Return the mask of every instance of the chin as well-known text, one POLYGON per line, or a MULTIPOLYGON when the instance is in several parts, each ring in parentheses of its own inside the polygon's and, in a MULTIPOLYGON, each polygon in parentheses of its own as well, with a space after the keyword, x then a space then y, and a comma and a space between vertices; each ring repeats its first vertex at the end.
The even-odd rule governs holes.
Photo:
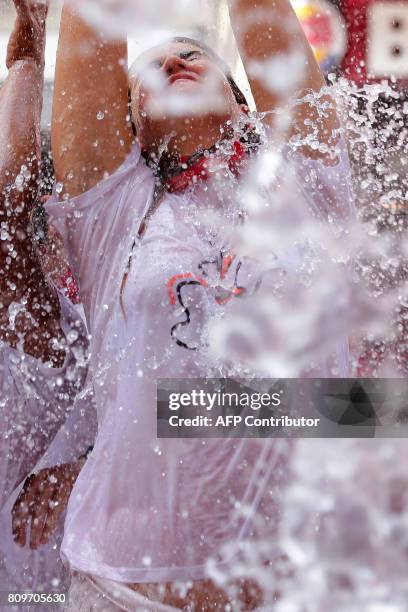
POLYGON ((202 85, 196 81, 192 79, 177 79, 167 87, 170 90, 183 88, 181 89, 190 89, 195 90, 201 86, 202 88, 202 85))

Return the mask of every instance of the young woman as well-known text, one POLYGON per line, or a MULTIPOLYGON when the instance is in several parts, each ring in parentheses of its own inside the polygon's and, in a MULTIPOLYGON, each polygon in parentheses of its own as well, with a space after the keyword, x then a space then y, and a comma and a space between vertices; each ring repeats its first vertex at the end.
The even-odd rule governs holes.
POLYGON ((1 409, 0 428, 0 508, 16 486, 34 467, 64 421, 75 396, 83 384, 87 369, 86 355, 87 335, 83 323, 70 302, 48 282, 44 274, 33 242, 30 219, 35 208, 39 184, 40 136, 44 58, 46 3, 16 1, 17 19, 7 49, 8 75, 0 91, 0 211, 1 233, 0 266, 0 376, 1 409))
MULTIPOLYGON (((54 200, 47 203, 47 212, 64 237, 93 339, 91 363, 99 425, 95 446, 77 480, 69 503, 62 553, 73 571, 69 611, 185 608, 199 610, 255 608, 263 598, 246 575, 233 596, 206 578, 209 565, 214 569, 231 568, 237 559, 236 553, 255 533, 261 519, 264 538, 273 537, 278 515, 279 483, 285 478, 280 445, 272 440, 173 440, 156 438, 156 379, 204 377, 223 372, 206 351, 205 324, 243 288, 236 282, 242 266, 224 247, 226 226, 240 221, 242 215, 233 204, 246 164, 264 146, 243 99, 219 58, 195 41, 175 39, 144 54, 132 71, 130 82, 126 69, 126 42, 111 42, 85 24, 74 8, 66 6, 63 12, 57 61, 52 138, 57 184, 54 200), (200 214, 209 208, 219 213, 221 224, 213 228, 202 222, 200 214), (222 278, 233 270, 234 281, 225 289, 222 278), (127 103, 130 88, 133 124, 134 136, 127 103), (175 588, 184 581, 184 591, 175 588)), ((230 3, 230 15, 259 112, 273 111, 305 87, 318 93, 325 83, 288 0, 238 0, 230 3), (277 57, 287 66, 287 81, 282 86, 282 74, 277 57)), ((320 114, 310 101, 297 106, 286 136, 305 143, 292 161, 304 198, 330 208, 350 207, 350 194, 344 143, 339 144, 339 159, 331 155, 338 125, 333 107, 320 114), (316 138, 326 147, 314 147, 316 138)), ((272 114, 263 117, 271 141, 278 132, 272 114)), ((322 375, 333 375, 324 361, 317 370, 322 375)), ((347 364, 344 358, 335 372, 344 376, 347 364)))

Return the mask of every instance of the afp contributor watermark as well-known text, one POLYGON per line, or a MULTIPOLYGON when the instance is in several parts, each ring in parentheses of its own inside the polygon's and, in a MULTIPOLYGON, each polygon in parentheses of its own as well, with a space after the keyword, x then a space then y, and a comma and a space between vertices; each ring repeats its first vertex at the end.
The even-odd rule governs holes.
POLYGON ((157 438, 295 437, 343 437, 350 438, 373 437, 408 437, 408 380, 398 379, 262 379, 257 380, 229 379, 162 379, 157 382, 157 438))
POLYGON ((181 416, 175 413, 169 416, 168 421, 169 427, 200 428, 236 428, 242 425, 246 427, 316 427, 321 418, 307 418, 303 416, 296 418, 287 415, 277 416, 258 416, 259 412, 264 408, 278 407, 282 405, 283 391, 267 393, 251 392, 229 392, 221 391, 209 392, 202 389, 194 389, 189 392, 173 393, 169 394, 169 410, 176 413, 185 408, 200 408, 207 413, 193 416, 181 416), (225 413, 224 408, 235 409, 233 413, 225 413), (245 407, 254 413, 244 414, 245 407), (208 415, 208 413, 215 413, 214 417, 208 415))

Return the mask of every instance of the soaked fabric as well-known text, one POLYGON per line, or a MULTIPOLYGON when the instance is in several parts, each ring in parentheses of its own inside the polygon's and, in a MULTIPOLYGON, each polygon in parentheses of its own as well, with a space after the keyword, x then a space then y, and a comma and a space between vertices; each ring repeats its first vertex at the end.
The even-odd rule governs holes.
POLYGON ((132 612, 136 610, 139 612, 170 612, 176 610, 176 608, 161 604, 156 601, 152 601, 136 592, 125 585, 101 579, 96 579, 91 576, 83 574, 74 573, 68 595, 68 603, 65 608, 66 612, 112 612, 127 611, 132 612))
MULTIPOLYGON (((0 590, 7 591, 20 591, 26 589, 30 589, 37 592, 45 592, 53 588, 63 592, 68 589, 70 582, 70 577, 69 573, 62 563, 59 552, 62 540, 65 512, 60 518, 56 529, 51 535, 47 544, 36 550, 31 550, 27 545, 23 548, 15 544, 12 533, 11 516, 11 511, 23 484, 21 482, 4 505, 0 514, 0 590)), ((77 460, 94 441, 96 433, 96 416, 91 397, 77 400, 72 410, 45 454, 34 468, 33 472, 37 472, 41 469, 77 460)), ((50 612, 57 612, 61 610, 60 605, 51 605, 46 609, 50 612)), ((35 606, 21 606, 21 612, 28 612, 35 609, 35 606)))
MULTIPOLYGON (((235 554, 227 546, 255 533, 253 518, 258 508, 264 520, 265 537, 273 537, 279 517, 279 490, 288 477, 289 444, 283 440, 226 439, 222 440, 156 440, 156 378, 184 378, 228 375, 229 370, 211 360, 206 350, 205 333, 207 321, 224 312, 234 288, 225 296, 221 282, 203 282, 203 271, 212 266, 221 277, 228 256, 224 248, 225 236, 232 224, 241 222, 234 189, 219 180, 175 194, 165 194, 141 238, 137 232, 150 206, 154 187, 153 177, 136 144, 122 166, 90 191, 69 201, 58 202, 56 196, 46 204, 48 212, 64 238, 74 276, 78 279, 81 298, 92 337, 91 369, 98 415, 98 433, 95 448, 79 476, 70 499, 61 554, 74 570, 125 583, 160 582, 205 578, 207 562, 230 564, 235 554), (200 221, 200 213, 209 209, 221 213, 222 222, 215 228, 200 221), (123 276, 128 269, 128 276, 123 288, 123 276)), ((340 161, 321 200, 332 206, 341 185, 349 186, 348 165, 340 161)), ((322 188, 322 168, 312 162, 315 182, 303 187, 308 200, 320 201, 315 192, 322 188)), ((348 368, 347 343, 343 340, 339 349, 338 375, 346 375, 348 368)), ((305 178, 307 170, 296 160, 294 167, 305 178)), ((328 367, 324 359, 317 371, 324 374, 328 367)), ((290 254, 281 265, 294 265, 290 254)), ((339 208, 352 206, 347 199, 339 208)), ((248 282, 253 282, 252 273, 247 273, 248 282)))
POLYGON ((262 596, 259 590, 253 591, 249 582, 241 588, 237 588, 237 592, 233 599, 229 599, 226 593, 210 581, 189 582, 185 585, 179 583, 173 584, 150 584, 138 585, 137 591, 124 584, 84 574, 74 572, 68 596, 68 604, 66 608, 67 612, 87 612, 99 610, 106 612, 129 611, 146 612, 150 611, 159 612, 169 612, 173 610, 198 611, 204 612, 223 611, 229 609, 261 611, 262 596))
POLYGON ((2 415, 0 422, 0 507, 4 504, 14 489, 33 469, 50 444, 64 422, 76 396, 85 383, 88 365, 88 335, 81 317, 72 304, 61 291, 58 291, 61 310, 61 324, 68 348, 64 364, 59 368, 53 368, 32 357, 3 344, 0 349, 0 403, 2 415))

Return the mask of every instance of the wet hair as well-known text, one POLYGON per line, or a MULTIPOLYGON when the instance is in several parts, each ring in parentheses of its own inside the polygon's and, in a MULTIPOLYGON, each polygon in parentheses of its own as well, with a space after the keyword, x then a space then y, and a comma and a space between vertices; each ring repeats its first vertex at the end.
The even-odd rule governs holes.
MULTIPOLYGON (((239 87, 233 77, 229 67, 212 48, 203 42, 195 39, 183 36, 177 36, 165 41, 164 44, 183 43, 192 45, 202 50, 217 64, 224 74, 230 86, 237 104, 241 105, 245 105, 249 107, 248 102, 244 94, 239 87)), ((129 107, 129 115, 133 133, 136 136, 136 127, 132 118, 131 99, 131 91, 129 87, 128 93, 129 107)))

